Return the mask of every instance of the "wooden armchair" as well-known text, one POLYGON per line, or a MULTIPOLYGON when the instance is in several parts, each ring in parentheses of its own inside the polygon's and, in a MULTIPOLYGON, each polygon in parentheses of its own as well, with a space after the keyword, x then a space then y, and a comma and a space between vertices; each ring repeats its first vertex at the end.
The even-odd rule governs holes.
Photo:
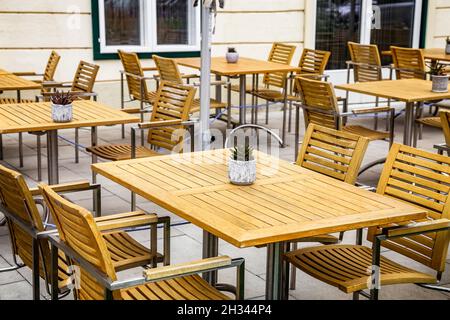
MULTIPOLYGON (((144 121, 144 114, 151 112, 151 107, 157 95, 157 91, 149 91, 147 83, 148 80, 154 80, 154 77, 145 76, 145 72, 151 71, 154 72, 158 70, 156 67, 148 68, 142 68, 140 60, 136 53, 126 52, 122 50, 118 50, 118 54, 122 63, 123 68, 120 72, 121 76, 121 107, 122 111, 132 114, 140 114, 141 122, 144 121), (132 102, 135 101, 139 101, 139 108, 126 108, 124 103, 132 102), (126 79, 128 90, 129 99, 125 101, 124 78, 126 79)), ((125 139, 125 125, 122 125, 122 139, 125 139)))
MULTIPOLYGON (((86 181, 81 182, 49 186, 53 191, 61 194, 75 192, 91 190, 94 192, 96 221, 101 231, 114 267, 117 271, 147 265, 156 266, 157 262, 171 263, 168 248, 170 219, 166 218, 159 218, 154 214, 145 214, 143 211, 100 217, 100 194, 101 186, 93 185, 86 181), (146 248, 121 229, 138 227, 151 226, 152 234, 150 249, 146 248), (157 253, 156 224, 165 224, 164 255, 157 253)), ((39 285, 39 276, 47 282, 46 290, 50 291, 49 286, 52 282, 50 275, 50 246, 44 236, 57 231, 46 229, 45 218, 41 218, 36 203, 43 204, 42 199, 36 198, 42 196, 39 188, 29 189, 22 175, 17 172, 0 165, 0 208, 7 221, 12 245, 14 266, 10 268, 1 269, 0 272, 10 271, 26 266, 33 270, 33 291, 35 299, 39 299, 40 292, 39 285), (17 262, 19 257, 22 263, 17 262)), ((68 290, 70 272, 68 263, 63 253, 59 254, 58 277, 55 282, 58 286, 60 294, 65 295, 68 290)))
POLYGON ((393 144, 378 184, 377 193, 396 198, 409 204, 424 208, 428 213, 428 220, 402 225, 387 225, 369 229, 368 240, 373 242, 373 249, 359 245, 333 245, 329 246, 305 248, 288 253, 285 257, 288 262, 315 278, 331 285, 346 293, 353 293, 354 299, 358 299, 361 294, 377 300, 380 286, 386 285, 407 283, 424 284, 434 284, 439 281, 445 268, 450 235, 450 223, 448 219, 450 215, 450 199, 449 195, 450 187, 450 158, 434 154, 399 144, 393 144), (418 262, 435 271, 434 275, 414 270, 407 266, 402 265, 380 255, 380 245, 418 262), (370 289, 370 296, 361 290, 370 289))
MULTIPOLYGON (((194 144, 194 136, 192 131, 195 121, 189 121, 189 115, 196 91, 195 87, 184 85, 180 85, 167 82, 161 82, 153 107, 150 122, 140 123, 137 128, 132 128, 131 144, 100 145, 87 148, 86 151, 91 153, 96 157, 113 161, 125 160, 135 158, 149 157, 161 155, 156 148, 162 148, 174 152, 183 152, 184 134, 184 128, 188 127, 190 129, 191 149, 193 152, 194 144), (148 148, 143 145, 136 147, 136 130, 140 131, 148 129, 147 141, 152 147, 152 149, 148 148)), ((132 192, 132 210, 135 210, 135 197, 132 192)), ((93 178, 95 182, 95 174, 93 178)))
POLYGON ((238 266, 238 282, 236 298, 243 299, 243 283, 244 272, 242 259, 232 261, 228 256, 207 259, 190 263, 168 266, 144 271, 141 278, 122 281, 117 281, 117 275, 105 242, 100 232, 98 225, 89 212, 83 208, 66 201, 47 186, 39 185, 57 226, 59 233, 59 237, 51 236, 53 257, 58 249, 64 252, 70 259, 73 264, 79 266, 80 272, 80 280, 79 287, 74 290, 75 298, 81 300, 99 300, 106 299, 129 300, 204 300, 208 299, 219 300, 226 300, 230 298, 210 285, 196 273, 208 272, 227 267, 238 266), (83 243, 80 239, 79 234, 83 234, 83 243), (70 222, 74 220, 78 221, 76 225, 70 222))
MULTIPOLYGON (((42 80, 32 80, 42 85, 41 93, 47 92, 50 90, 45 86, 54 82, 54 75, 56 71, 57 66, 60 60, 60 56, 54 51, 52 51, 49 57, 44 73, 40 74, 35 72, 17 72, 13 74, 20 76, 42 77, 42 80)), ((42 181, 42 170, 40 152, 41 154, 41 137, 45 132, 41 132, 37 133, 31 133, 36 135, 37 141, 37 155, 38 181, 42 181)), ((18 102, 17 99, 11 98, 0 98, 0 104, 7 104, 24 103, 35 102, 31 99, 21 99, 18 102)), ((22 133, 19 133, 19 159, 20 167, 23 167, 23 138, 22 133)), ((0 148, 2 148, 2 136, 0 133, 0 148)), ((3 154, 3 150, 0 150, 0 154, 4 155, 3 154)))
MULTIPOLYGON (((173 59, 165 58, 155 55, 152 56, 152 57, 158 70, 158 80, 183 85, 183 79, 182 75, 179 70, 177 62, 173 59)), ((230 103, 226 104, 211 98, 210 101, 210 109, 217 110, 224 109, 229 107, 230 103)), ((191 108, 190 113, 194 113, 200 111, 200 99, 194 99, 191 108)), ((218 81, 210 84, 214 86, 219 85, 218 81)), ((226 85, 226 82, 221 82, 221 84, 226 85)))
POLYGON ((442 156, 445 150, 450 157, 450 110, 441 110, 439 114, 440 118, 440 122, 442 125, 443 132, 445 140, 445 143, 436 145, 433 146, 438 150, 439 155, 440 153, 442 156))
MULTIPOLYGON (((310 124, 307 129, 296 164, 307 169, 326 175, 338 180, 354 185, 356 181, 369 141, 370 140, 365 137, 321 126, 314 124, 310 124)), ((343 233, 341 233, 339 239, 332 235, 324 235, 300 239, 292 242, 292 250, 297 250, 297 242, 318 242, 324 244, 335 244, 342 240, 343 233)), ((296 269, 293 265, 291 268, 291 281, 290 288, 295 290, 296 276, 296 269)))
MULTIPOLYGON (((361 44, 353 42, 348 42, 348 47, 352 61, 347 61, 347 83, 350 83, 350 72, 353 68, 354 82, 362 82, 379 81, 383 80, 382 69, 387 67, 381 65, 381 60, 379 51, 377 45, 371 44, 361 44)), ((374 116, 374 130, 378 130, 378 117, 376 113, 374 116)), ((379 97, 376 97, 375 102, 375 107, 379 107, 379 97)), ((348 100, 349 91, 346 91, 346 99, 348 100)), ((392 79, 392 69, 389 67, 391 73, 389 78, 392 79)), ((386 105, 390 106, 390 99, 386 105)), ((388 131, 388 122, 386 125, 388 131)), ((348 110, 344 110, 345 113, 348 110)))
MULTIPOLYGON (((394 109, 390 107, 362 108, 355 109, 346 113, 341 113, 339 109, 337 100, 332 83, 300 77, 296 79, 296 85, 298 85, 302 94, 302 104, 296 104, 296 128, 295 139, 296 143, 295 154, 298 155, 299 131, 299 120, 300 114, 299 109, 303 108, 304 114, 305 128, 311 123, 365 137, 371 141, 382 140, 388 140, 390 145, 392 145, 394 136, 394 109), (377 113, 386 113, 390 120, 389 131, 378 131, 358 125, 344 125, 342 118, 367 114, 375 114, 377 113)), ((384 163, 385 159, 381 159, 364 167, 360 173, 377 164, 384 163)))

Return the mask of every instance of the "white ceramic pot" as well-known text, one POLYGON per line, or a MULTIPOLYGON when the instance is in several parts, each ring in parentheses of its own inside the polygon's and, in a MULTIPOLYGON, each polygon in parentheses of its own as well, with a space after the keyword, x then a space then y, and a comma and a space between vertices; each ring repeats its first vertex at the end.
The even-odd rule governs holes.
POLYGON ((239 54, 236 52, 227 52, 226 55, 226 59, 228 63, 237 63, 239 59, 239 54))
POLYGON ((246 161, 241 161, 237 160, 229 159, 228 168, 228 173, 229 179, 232 184, 241 185, 250 185, 254 183, 256 179, 256 160, 246 161))
POLYGON ((73 116, 72 112, 73 108, 72 104, 67 105, 63 105, 53 104, 53 102, 51 106, 52 108, 52 120, 55 122, 68 122, 72 121, 73 116))
POLYGON ((449 76, 447 75, 433 75, 431 76, 432 80, 432 90, 433 92, 442 93, 448 92, 449 76))

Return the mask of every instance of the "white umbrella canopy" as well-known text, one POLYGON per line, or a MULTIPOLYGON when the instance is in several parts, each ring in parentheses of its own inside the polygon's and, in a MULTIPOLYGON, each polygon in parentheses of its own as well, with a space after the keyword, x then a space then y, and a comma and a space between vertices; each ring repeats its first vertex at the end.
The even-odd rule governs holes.
MULTIPOLYGON (((210 99, 210 80, 211 74, 210 70, 211 62, 211 37, 214 29, 211 22, 212 14, 216 13, 217 7, 224 8, 224 0, 202 0, 201 21, 201 75, 200 80, 201 84, 200 89, 200 100, 201 104, 200 109, 200 134, 202 145, 202 150, 208 149, 211 142, 211 135, 209 129, 210 99)), ((194 6, 198 6, 200 0, 194 0, 194 6)))

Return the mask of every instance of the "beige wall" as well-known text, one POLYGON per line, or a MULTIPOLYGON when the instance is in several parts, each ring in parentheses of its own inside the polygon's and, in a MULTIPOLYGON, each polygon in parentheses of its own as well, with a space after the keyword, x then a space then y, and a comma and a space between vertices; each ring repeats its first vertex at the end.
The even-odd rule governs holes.
POLYGON ((443 48, 445 44, 445 39, 450 36, 450 0, 429 0, 429 2, 427 28, 426 47, 432 48, 437 47, 443 48))
MULTIPOLYGON (((36 0, 30 1, 0 0, 0 67, 13 71, 42 71, 51 50, 55 49, 62 57, 55 78, 60 81, 71 81, 74 72, 79 60, 93 61, 92 44, 91 9, 90 0, 36 0), (76 16, 72 15, 74 11, 80 14, 76 16)), ((218 12, 216 33, 213 38, 213 55, 223 54, 228 46, 234 46, 244 56, 266 59, 272 42, 279 41, 295 44, 301 48, 303 43, 304 0, 250 0, 227 0, 225 9, 218 12)), ((112 105, 119 106, 119 78, 120 62, 112 60, 94 61, 101 66, 95 90, 100 93, 100 100, 112 105)), ((293 60, 297 62, 301 51, 299 48, 293 60)), ((151 60, 145 60, 143 65, 152 65, 151 60)))

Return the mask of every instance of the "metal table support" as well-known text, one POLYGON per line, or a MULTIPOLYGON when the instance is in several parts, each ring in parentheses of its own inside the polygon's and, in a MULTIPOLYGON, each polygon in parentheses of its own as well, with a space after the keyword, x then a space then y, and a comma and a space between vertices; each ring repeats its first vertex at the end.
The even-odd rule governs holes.
POLYGON ((58 162, 58 135, 57 130, 51 130, 47 132, 47 147, 48 169, 48 182, 50 185, 59 183, 58 162))
POLYGON ((278 242, 278 243, 267 244, 267 254, 266 277, 266 300, 275 300, 288 299, 289 270, 289 265, 284 261, 283 257, 284 253, 288 251, 288 243, 284 242, 278 242))
MULTIPOLYGON (((202 258, 204 259, 218 256, 218 238, 212 234, 206 231, 203 231, 203 247, 202 258)), ((203 275, 203 279, 209 283, 214 286, 217 284, 217 271, 213 271, 213 272, 204 273, 203 275)))
POLYGON ((239 93, 239 122, 241 125, 246 123, 246 75, 244 74, 240 76, 240 80, 239 84, 240 88, 239 93))
POLYGON ((413 130, 415 118, 415 103, 411 102, 406 104, 405 115, 404 131, 403 138, 403 144, 410 146, 412 145, 413 130))

